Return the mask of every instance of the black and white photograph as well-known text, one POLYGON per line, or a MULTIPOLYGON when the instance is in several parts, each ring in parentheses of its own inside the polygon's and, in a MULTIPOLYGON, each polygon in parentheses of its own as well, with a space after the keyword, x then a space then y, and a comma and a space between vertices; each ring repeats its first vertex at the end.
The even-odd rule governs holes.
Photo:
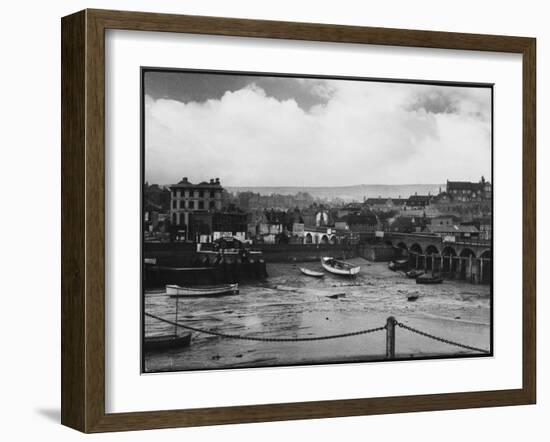
POLYGON ((146 373, 457 358, 493 356, 493 84, 285 74, 189 70, 143 67, 141 71, 141 199, 142 373, 146 373))

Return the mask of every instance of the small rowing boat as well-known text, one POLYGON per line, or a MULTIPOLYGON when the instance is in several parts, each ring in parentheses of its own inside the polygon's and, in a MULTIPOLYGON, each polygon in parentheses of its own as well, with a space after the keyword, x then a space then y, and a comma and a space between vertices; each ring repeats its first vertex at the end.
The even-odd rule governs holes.
POLYGON ((411 279, 415 279, 420 276, 424 274, 424 272, 420 270, 411 270, 407 272, 406 271, 406 276, 411 279))
POLYGON ((234 284, 229 284, 213 286, 182 287, 177 285, 166 285, 166 293, 171 297, 182 297, 205 296, 214 296, 235 295, 239 293, 239 289, 238 282, 234 284))
POLYGON ((312 277, 318 277, 316 278, 324 277, 324 273, 315 271, 300 267, 299 270, 305 275, 312 277))
POLYGON ((143 343, 143 349, 148 352, 157 351, 161 351, 166 350, 186 347, 190 345, 191 339, 191 332, 178 335, 166 335, 145 337, 143 343))
POLYGON ((408 266, 408 260, 393 260, 389 262, 388 267, 389 269, 393 271, 402 270, 406 269, 408 266))
POLYGON ((360 270, 360 266, 356 266, 349 263, 343 261, 337 260, 331 257, 321 257, 321 263, 324 269, 329 272, 337 275, 348 276, 354 276, 358 274, 360 270))
POLYGON ((438 284, 443 282, 443 280, 441 277, 433 275, 432 276, 426 275, 421 275, 416 278, 416 283, 419 284, 438 284))

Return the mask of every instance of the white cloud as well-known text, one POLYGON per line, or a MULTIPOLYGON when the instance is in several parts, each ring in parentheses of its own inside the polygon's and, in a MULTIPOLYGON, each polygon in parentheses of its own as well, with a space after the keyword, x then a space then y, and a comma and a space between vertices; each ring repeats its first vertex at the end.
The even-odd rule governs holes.
POLYGON ((442 183, 447 179, 478 179, 483 174, 487 177, 490 173, 490 119, 486 118, 490 111, 490 89, 474 89, 439 87, 438 99, 447 93, 454 103, 452 112, 431 112, 428 105, 413 105, 418 98, 433 95, 434 86, 347 81, 330 81, 326 88, 318 84, 319 91, 330 91, 330 98, 326 105, 316 105, 306 112, 293 100, 280 100, 267 96, 261 88, 251 85, 234 92, 227 92, 219 99, 196 103, 146 97, 146 178, 149 182, 174 183, 186 175, 192 181, 200 181, 219 176, 226 186, 285 186, 345 185, 367 183, 442 183))

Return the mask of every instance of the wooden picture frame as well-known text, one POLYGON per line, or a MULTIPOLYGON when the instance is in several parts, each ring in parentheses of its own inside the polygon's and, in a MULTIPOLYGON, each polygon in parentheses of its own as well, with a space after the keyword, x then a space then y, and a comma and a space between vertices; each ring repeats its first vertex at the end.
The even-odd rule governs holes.
POLYGON ((85 10, 62 18, 62 369, 62 424, 84 432, 99 432, 300 419, 530 404, 536 401, 536 118, 536 42, 533 38, 332 25, 98 10, 85 10), (516 53, 522 55, 523 79, 523 352, 522 358, 523 378, 522 387, 517 389, 291 403, 107 414, 105 410, 105 88, 105 29, 152 31, 297 40, 516 53))

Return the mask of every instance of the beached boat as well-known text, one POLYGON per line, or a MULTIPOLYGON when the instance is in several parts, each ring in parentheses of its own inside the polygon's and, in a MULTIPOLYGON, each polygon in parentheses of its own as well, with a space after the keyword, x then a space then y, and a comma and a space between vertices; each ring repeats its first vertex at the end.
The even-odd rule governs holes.
POLYGON ((166 285, 166 293, 171 297, 182 297, 205 296, 214 296, 235 295, 239 293, 239 289, 238 282, 234 284, 228 284, 213 286, 182 287, 177 285, 166 285))
POLYGON ((357 266, 343 261, 337 260, 331 257, 321 257, 321 263, 324 269, 329 272, 338 275, 349 276, 353 276, 358 274, 360 270, 360 266, 357 266))
POLYGON ((315 271, 300 267, 299 269, 303 274, 308 276, 320 278, 320 277, 324 277, 324 273, 315 271))
POLYGON ((420 276, 424 274, 424 272, 420 270, 411 270, 407 272, 406 271, 406 276, 411 279, 415 279, 420 276))
POLYGON ((407 295, 407 300, 410 301, 415 301, 419 298, 419 294, 415 293, 413 294, 411 294, 407 295))
POLYGON ((389 269, 393 271, 406 269, 408 266, 408 260, 393 260, 389 262, 388 267, 389 269))
POLYGON ((443 282, 443 280, 441 277, 433 275, 432 276, 426 275, 421 275, 416 278, 416 283, 419 284, 438 284, 443 282))
POLYGON ((162 351, 166 350, 186 347, 190 345, 191 339, 191 332, 178 335, 166 335, 145 337, 143 344, 144 350, 149 352, 154 351, 162 351))

